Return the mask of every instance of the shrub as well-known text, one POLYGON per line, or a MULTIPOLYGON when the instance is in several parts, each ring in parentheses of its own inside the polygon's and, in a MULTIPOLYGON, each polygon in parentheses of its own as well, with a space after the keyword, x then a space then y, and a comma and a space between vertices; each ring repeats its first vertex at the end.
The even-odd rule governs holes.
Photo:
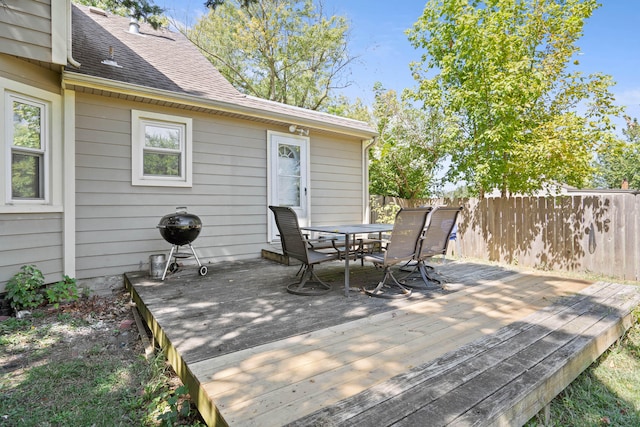
POLYGON ((10 302, 11 307, 16 310, 20 310, 24 308, 35 308, 42 304, 44 300, 41 289, 44 285, 44 277, 41 271, 35 265, 23 265, 21 268, 22 271, 14 275, 8 282, 6 286, 7 298, 10 302))
POLYGON ((48 303, 54 305, 57 309, 60 302, 76 301, 79 297, 76 280, 65 275, 63 280, 51 285, 45 289, 45 293, 48 303))

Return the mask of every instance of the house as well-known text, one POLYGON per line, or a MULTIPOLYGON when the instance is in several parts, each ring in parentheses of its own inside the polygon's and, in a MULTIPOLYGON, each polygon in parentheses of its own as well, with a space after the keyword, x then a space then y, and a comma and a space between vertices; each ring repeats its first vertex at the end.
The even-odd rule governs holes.
POLYGON ((203 229, 194 243, 201 261, 210 263, 257 258, 279 240, 267 206, 271 204, 295 205, 302 224, 361 222, 367 217, 367 149, 377 133, 366 123, 247 96, 235 90, 183 35, 164 29, 158 30, 93 8, 71 5, 69 0, 5 0, 0 3, 0 116, 4 149, 0 153, 0 289, 25 264, 34 264, 44 272, 47 283, 58 281, 65 274, 80 281, 121 280, 124 272, 147 269, 151 254, 168 253, 170 247, 156 227, 161 217, 184 205, 203 221, 203 229))

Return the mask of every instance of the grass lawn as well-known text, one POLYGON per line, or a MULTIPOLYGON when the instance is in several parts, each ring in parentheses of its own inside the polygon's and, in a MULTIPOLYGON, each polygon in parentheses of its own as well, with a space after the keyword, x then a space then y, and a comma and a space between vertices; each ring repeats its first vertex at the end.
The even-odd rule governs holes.
POLYGON ((197 413, 188 401, 186 391, 160 353, 148 361, 134 321, 128 296, 124 292, 107 298, 87 298, 59 308, 43 307, 32 311, 31 316, 23 319, 11 318, 0 323, 0 426, 144 426, 167 425, 202 425, 197 413))

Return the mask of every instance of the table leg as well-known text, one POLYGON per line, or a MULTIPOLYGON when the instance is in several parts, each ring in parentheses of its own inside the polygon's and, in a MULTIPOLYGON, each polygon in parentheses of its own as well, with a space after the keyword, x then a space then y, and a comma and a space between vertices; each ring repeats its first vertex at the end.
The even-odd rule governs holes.
POLYGON ((350 248, 349 234, 345 234, 345 269, 344 274, 345 292, 345 296, 349 298, 349 293, 350 289, 349 280, 350 275, 349 268, 349 262, 350 256, 349 252, 350 248))

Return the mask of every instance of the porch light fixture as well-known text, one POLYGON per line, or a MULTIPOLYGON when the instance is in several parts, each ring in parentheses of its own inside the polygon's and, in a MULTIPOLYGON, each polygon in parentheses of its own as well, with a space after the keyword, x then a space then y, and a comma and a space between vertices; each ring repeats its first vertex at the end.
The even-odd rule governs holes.
POLYGON ((289 132, 292 133, 297 133, 301 136, 308 136, 309 134, 309 129, 304 128, 300 128, 296 125, 293 124, 289 126, 289 132))

